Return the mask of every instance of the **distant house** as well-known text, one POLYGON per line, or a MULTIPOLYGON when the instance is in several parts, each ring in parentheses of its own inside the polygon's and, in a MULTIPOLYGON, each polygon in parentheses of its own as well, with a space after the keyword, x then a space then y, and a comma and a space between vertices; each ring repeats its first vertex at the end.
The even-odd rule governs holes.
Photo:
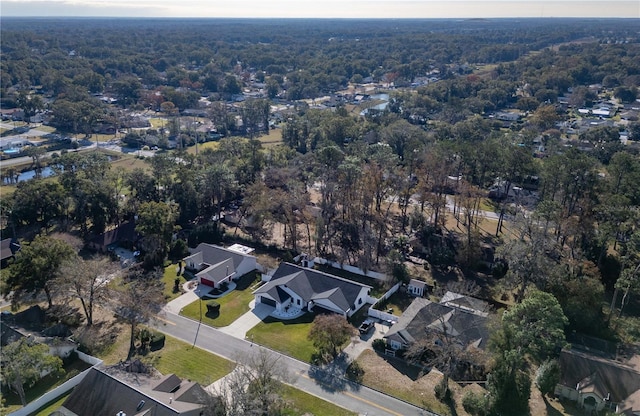
POLYGON ((560 355, 561 379, 555 390, 556 395, 576 402, 582 408, 589 412, 600 411, 604 409, 630 416, 640 414, 640 371, 612 360, 572 350, 563 350, 560 355))
POLYGON ((487 318, 488 303, 477 299, 451 292, 447 292, 440 303, 435 303, 423 298, 416 298, 404 312, 396 324, 391 327, 384 337, 389 348, 393 350, 407 349, 413 343, 428 339, 435 334, 447 332, 463 349, 472 346, 478 348, 484 348, 488 339, 487 318))
POLYGON ((228 248, 225 248, 210 244, 202 243, 192 250, 190 255, 184 258, 186 264, 186 268, 195 272, 199 283, 203 285, 218 288, 221 284, 229 282, 257 269, 257 262, 255 257, 249 254, 254 250, 247 247, 239 245, 234 245, 228 248))
POLYGON ((426 284, 425 282, 415 279, 411 279, 407 287, 407 292, 412 295, 422 297, 424 296, 425 289, 427 285, 426 284))
POLYGON ((91 238, 87 244, 87 248, 100 252, 104 252, 108 251, 109 247, 115 245, 120 245, 126 248, 131 248, 140 240, 141 236, 135 229, 136 225, 134 221, 129 221, 123 223, 114 229, 102 233, 91 238))
POLYGON ((326 273, 288 263, 282 263, 267 283, 254 292, 256 305, 261 303, 275 307, 277 311, 282 311, 291 307, 306 311, 319 311, 323 310, 341 314, 346 317, 350 317, 367 302, 371 287, 326 273))
POLYGON ((190 381, 185 381, 172 374, 163 377, 155 382, 136 377, 135 385, 129 384, 104 371, 93 367, 64 402, 58 411, 62 414, 68 416, 76 416, 91 415, 95 416, 140 415, 169 416, 179 415, 188 416, 199 416, 203 414, 204 402, 208 393, 197 383, 190 381))
POLYGON ((0 241, 0 263, 5 264, 7 260, 15 256, 15 253, 19 251, 21 247, 19 243, 15 240, 11 238, 7 238, 0 241))

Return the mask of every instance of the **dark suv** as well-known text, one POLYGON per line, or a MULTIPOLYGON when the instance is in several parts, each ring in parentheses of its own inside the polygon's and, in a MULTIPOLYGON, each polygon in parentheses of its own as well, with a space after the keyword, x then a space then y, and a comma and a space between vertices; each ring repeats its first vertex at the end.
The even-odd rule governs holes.
POLYGON ((371 319, 366 319, 359 327, 359 331, 361 335, 365 335, 371 332, 374 328, 374 323, 371 319))

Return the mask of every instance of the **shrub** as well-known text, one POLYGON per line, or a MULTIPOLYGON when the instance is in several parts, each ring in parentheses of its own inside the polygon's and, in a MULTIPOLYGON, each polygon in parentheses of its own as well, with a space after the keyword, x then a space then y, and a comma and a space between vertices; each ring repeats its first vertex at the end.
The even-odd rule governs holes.
POLYGON ((491 407, 487 396, 468 391, 462 398, 462 403, 463 407, 470 415, 475 416, 487 416, 491 407))
POLYGON ((434 387, 434 391, 436 398, 442 402, 448 402, 451 398, 451 391, 445 378, 444 378, 434 387))
POLYGON ((356 361, 353 361, 348 367, 346 371, 346 375, 349 380, 361 383, 365 372, 361 365, 356 361))
POLYGON ((206 305, 208 314, 219 314, 220 310, 220 305, 218 302, 214 301, 208 301, 206 305))
POLYGON ((386 348, 386 342, 382 339, 375 339, 372 343, 372 347, 375 351, 380 352, 384 352, 386 348))
POLYGON ((164 346, 165 342, 165 335, 162 333, 153 331, 151 335, 151 338, 149 344, 150 349, 153 351, 161 349, 164 346))

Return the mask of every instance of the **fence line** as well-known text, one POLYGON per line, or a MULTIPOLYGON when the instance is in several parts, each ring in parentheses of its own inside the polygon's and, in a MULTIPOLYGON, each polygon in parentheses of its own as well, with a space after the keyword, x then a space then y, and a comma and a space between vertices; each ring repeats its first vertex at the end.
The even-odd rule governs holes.
POLYGON ((9 416, 27 416, 35 412, 42 407, 55 400, 66 393, 79 384, 93 367, 101 365, 103 361, 95 357, 88 355, 76 350, 79 359, 93 366, 79 374, 52 390, 44 394, 37 399, 31 402, 25 406, 9 414, 9 416))

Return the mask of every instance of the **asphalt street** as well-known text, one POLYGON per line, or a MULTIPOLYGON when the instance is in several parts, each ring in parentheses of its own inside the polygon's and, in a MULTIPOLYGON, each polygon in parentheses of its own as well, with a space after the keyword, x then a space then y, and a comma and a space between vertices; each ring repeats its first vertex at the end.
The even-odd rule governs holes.
MULTIPOLYGON (((291 378, 290 384, 299 389, 362 415, 373 416, 407 416, 416 415, 433 416, 434 414, 392 397, 360 385, 349 382, 337 374, 332 374, 330 370, 312 366, 295 359, 270 350, 266 350, 278 357, 279 361, 286 367, 291 378)), ((206 325, 201 325, 196 321, 183 317, 171 312, 164 312, 162 316, 158 317, 151 325, 167 334, 193 345, 194 341, 196 346, 215 354, 234 361, 242 355, 250 354, 261 347, 249 341, 236 338, 206 325)))

